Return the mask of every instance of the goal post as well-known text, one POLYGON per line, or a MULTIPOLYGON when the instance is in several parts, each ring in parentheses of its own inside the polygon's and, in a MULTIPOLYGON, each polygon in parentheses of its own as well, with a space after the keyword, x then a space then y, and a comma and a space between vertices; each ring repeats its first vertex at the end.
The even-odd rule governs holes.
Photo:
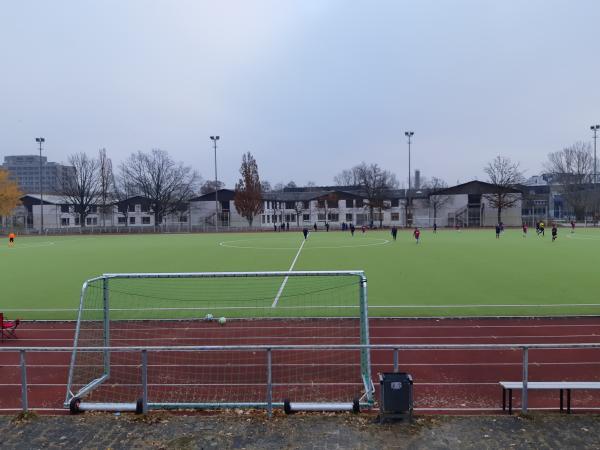
POLYGON ((369 344, 367 279, 363 271, 278 271, 270 272, 130 273, 105 274, 83 283, 64 406, 73 407, 74 400, 84 410, 135 410, 183 408, 262 407, 283 406, 285 401, 311 405, 361 401, 363 405, 374 402, 369 348, 326 350, 317 346, 369 344))

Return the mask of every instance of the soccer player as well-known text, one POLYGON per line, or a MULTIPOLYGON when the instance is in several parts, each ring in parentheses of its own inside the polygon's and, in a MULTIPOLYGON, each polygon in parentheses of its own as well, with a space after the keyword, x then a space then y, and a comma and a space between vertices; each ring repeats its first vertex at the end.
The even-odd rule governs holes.
POLYGON ((396 241, 397 237, 397 231, 398 231, 396 226, 393 226, 391 229, 391 234, 393 238, 394 241, 396 241))
POLYGON ((355 226, 352 224, 350 224, 350 225, 349 229, 350 227, 351 236, 354 236, 355 230, 355 226))
POLYGON ((416 241, 416 244, 419 244, 420 240, 420 231, 417 226, 415 229, 413 233, 413 235, 416 241))
POLYGON ((366 232, 366 226, 364 225, 362 225, 361 229, 363 236, 366 232))
POLYGON ((305 240, 306 240, 309 232, 308 233, 308 228, 305 227, 303 230, 303 235, 305 240))
POLYGON ((15 237, 16 237, 14 232, 10 232, 8 236, 9 240, 9 247, 13 247, 14 245, 15 237))
POLYGON ((327 222, 325 225, 326 230, 328 233, 330 226, 328 222, 327 222))
POLYGON ((497 225, 496 223, 495 229, 496 235, 496 239, 499 239, 501 231, 501 227, 499 223, 497 225))
POLYGON ((317 224, 315 221, 314 226, 315 227, 313 227, 315 232, 316 232, 318 228, 317 229, 317 224))
POLYGON ((536 234, 539 235, 540 233, 540 222, 538 221, 537 220, 535 224, 536 230, 536 234))
POLYGON ((552 229, 551 230, 552 238, 552 242, 554 242, 556 240, 557 236, 557 228, 556 223, 553 223, 552 229))
POLYGON ((433 227, 433 233, 436 234, 437 232, 437 226, 436 222, 434 222, 433 227))
POLYGON ((528 228, 526 223, 523 223, 522 227, 523 233, 523 238, 526 238, 527 236, 527 232, 528 228))
POLYGON ((540 230, 539 233, 540 234, 543 236, 545 236, 545 225, 543 221, 541 221, 539 225, 540 228, 538 229, 540 230))
POLYGON ((571 233, 574 233, 575 231, 575 221, 573 220, 572 219, 570 223, 571 225, 571 233))

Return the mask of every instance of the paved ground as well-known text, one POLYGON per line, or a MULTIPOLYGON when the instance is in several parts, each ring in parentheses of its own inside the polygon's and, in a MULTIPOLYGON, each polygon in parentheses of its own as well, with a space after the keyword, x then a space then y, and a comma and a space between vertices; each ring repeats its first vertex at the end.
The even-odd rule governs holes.
POLYGON ((516 416, 426 416, 416 417, 413 423, 390 423, 382 425, 374 423, 374 416, 349 414, 277 416, 268 420, 261 414, 231 412, 214 415, 169 415, 160 413, 142 417, 131 415, 90 414, 78 416, 9 417, 0 415, 0 433, 3 449, 74 448, 124 449, 129 448, 178 449, 242 448, 251 449, 309 448, 314 449, 348 449, 385 448, 434 449, 457 448, 464 449, 527 448, 546 449, 592 448, 600 449, 600 415, 564 415, 554 414, 534 415, 524 418, 516 416))

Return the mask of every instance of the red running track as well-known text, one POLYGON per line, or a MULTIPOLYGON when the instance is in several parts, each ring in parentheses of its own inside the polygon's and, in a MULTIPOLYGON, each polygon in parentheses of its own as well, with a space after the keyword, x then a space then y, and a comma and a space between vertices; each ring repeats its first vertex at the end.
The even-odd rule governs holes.
MULTIPOLYGON (((439 411, 444 412, 501 411, 501 389, 497 383, 501 380, 518 381, 522 377, 521 350, 412 350, 399 352, 399 369, 413 375, 416 412, 439 411)), ((600 343, 600 318, 512 319, 380 319, 370 319, 371 344, 471 344, 600 343)), ((187 329, 184 337, 171 334, 169 339, 159 337, 149 340, 129 328, 127 338, 118 335, 118 326, 113 327, 114 345, 226 345, 249 344, 309 344, 356 343, 357 329, 350 321, 338 320, 336 334, 328 339, 315 337, 317 328, 308 321, 293 323, 267 321, 263 323, 231 320, 225 327, 187 329)), ((600 349, 578 350, 529 350, 529 381, 600 381, 600 349)), ((35 353, 27 353, 28 396, 30 408, 54 413, 62 411, 70 353, 35 353)), ((0 345, 5 347, 68 346, 73 344, 74 322, 25 322, 18 331, 18 340, 5 340, 0 345)), ((20 408, 20 373, 18 352, 0 353, 0 411, 14 411, 20 408)), ((572 405, 575 410, 600 409, 600 391, 572 391, 572 405)), ((558 409, 558 393, 551 391, 529 391, 529 405, 531 409, 558 409)), ((393 370, 393 352, 376 350, 371 352, 373 381, 377 380, 377 373, 393 370)), ((264 368, 264 355, 252 360, 239 355, 247 367, 243 368, 252 379, 252 366, 264 368)), ((336 383, 344 367, 325 371, 326 382, 336 383)), ((169 374, 169 381, 182 381, 186 375, 175 370, 169 374)), ((166 369, 156 369, 153 376, 164 379, 166 369)), ((230 363, 215 356, 210 363, 217 365, 230 363)), ((157 358, 157 366, 162 367, 170 361, 157 358)), ((517 408, 521 399, 516 393, 514 403, 517 408)), ((342 381, 350 383, 356 380, 342 376, 342 381)), ((331 359, 339 362, 339 356, 331 354, 331 359)), ((348 356, 354 363, 356 358, 348 356)))

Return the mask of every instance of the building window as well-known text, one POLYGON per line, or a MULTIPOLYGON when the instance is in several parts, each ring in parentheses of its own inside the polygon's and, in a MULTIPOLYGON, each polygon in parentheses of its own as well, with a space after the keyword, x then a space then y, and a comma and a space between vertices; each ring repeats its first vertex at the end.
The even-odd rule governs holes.
POLYGON ((326 207, 326 203, 325 200, 318 200, 318 206, 316 207, 320 208, 324 208, 326 207))
POLYGON ((328 200, 327 203, 329 208, 338 208, 338 200, 328 200))
POLYGON ((181 215, 179 219, 180 223, 187 223, 187 219, 188 219, 186 215, 181 215))
POLYGON ((95 205, 91 205, 93 206, 90 206, 89 212, 93 214, 97 213, 97 206, 95 205))
POLYGON ((329 213, 328 216, 328 220, 331 222, 339 222, 339 214, 335 213, 329 213))
POLYGON ((326 220, 326 216, 325 213, 318 213, 318 221, 324 221, 326 220))
POLYGON ((308 201, 304 201, 302 202, 303 206, 303 209, 307 210, 310 209, 310 202, 308 201))
POLYGON ((364 202, 362 198, 355 200, 355 207, 360 208, 362 208, 364 206, 364 202))
POLYGON ((97 225, 97 218, 95 217, 87 217, 86 220, 86 225, 97 225))
POLYGON ((140 206, 141 212, 148 212, 149 210, 149 208, 148 204, 141 204, 140 206))
POLYGON ((142 224, 147 225, 149 225, 151 223, 150 218, 151 217, 142 217, 142 224))
POLYGON ((391 207, 399 207, 399 199, 395 198, 397 199, 392 199, 391 202, 391 207))
POLYGON ((285 204, 285 208, 288 209, 294 209, 295 207, 295 203, 291 201, 286 201, 285 204))
POLYGON ((69 211, 69 205, 61 205, 61 213, 68 213, 69 211))
POLYGON ((136 223, 136 218, 134 217, 130 217, 129 219, 129 223, 133 225, 136 223))
POLYGON ((74 222, 76 226, 79 226, 80 224, 80 218, 78 215, 76 218, 75 216, 74 222))
POLYGON ((346 222, 352 223, 353 221, 353 214, 349 213, 350 214, 346 214, 346 222))
POLYGON ((397 221, 401 220, 399 218, 399 213, 391 213, 391 221, 397 221))
POLYGON ((61 221, 61 226, 69 226, 70 224, 70 219, 68 218, 62 218, 61 221))
POLYGON ((310 222, 310 214, 303 214, 303 222, 310 222))
POLYGON ((266 223, 265 215, 263 215, 265 214, 261 215, 261 223, 264 224, 266 223))
POLYGON ((126 224, 126 217, 118 217, 118 224, 122 224, 122 225, 126 224))
POLYGON ((277 215, 272 215, 272 223, 277 223, 277 215))

